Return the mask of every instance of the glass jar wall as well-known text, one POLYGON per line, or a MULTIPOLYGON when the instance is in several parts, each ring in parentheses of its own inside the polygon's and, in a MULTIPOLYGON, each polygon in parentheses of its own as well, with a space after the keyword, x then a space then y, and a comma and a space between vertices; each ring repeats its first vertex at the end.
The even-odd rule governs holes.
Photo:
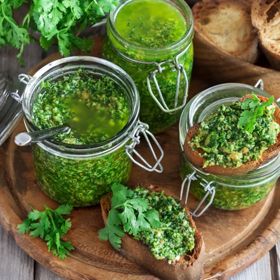
MULTIPOLYGON (((124 183, 128 180, 130 173, 132 161, 139 163, 133 158, 134 149, 137 145, 139 141, 135 144, 134 139, 144 134, 148 134, 148 138, 155 142, 160 147, 155 138, 147 130, 147 125, 139 121, 139 111, 140 105, 138 92, 131 78, 119 67, 107 61, 98 58, 90 57, 69 57, 52 62, 41 69, 31 78, 25 89, 22 102, 26 128, 30 132, 39 130, 34 121, 34 105, 38 99, 39 94, 46 94, 46 92, 42 92, 42 85, 46 84, 46 81, 58 81, 62 79, 66 76, 77 71, 86 71, 88 77, 95 76, 99 78, 104 76, 108 77, 118 84, 126 98, 129 109, 129 115, 128 120, 124 127, 112 137, 103 141, 96 143, 89 143, 85 145, 70 144, 55 140, 47 140, 34 144, 32 147, 35 169, 37 180, 43 191, 53 199, 60 203, 69 203, 77 207, 98 204, 101 196, 110 191, 111 184, 115 182, 120 182, 124 183)), ((161 149, 160 157, 155 159, 155 165, 141 164, 147 171, 153 171, 162 172, 161 161, 163 154, 161 149)), ((96 121, 93 115, 92 122, 96 121)))
POLYGON ((182 156, 181 175, 184 182, 184 187, 189 186, 189 191, 197 198, 201 200, 207 195, 206 201, 211 202, 214 207, 227 210, 237 210, 247 208, 264 199, 274 187, 279 177, 280 167, 280 157, 278 156, 267 162, 256 169, 246 174, 237 176, 237 175, 228 176, 216 175, 207 173, 191 164, 185 156, 183 148, 188 129, 194 125, 201 122, 210 114, 223 104, 229 104, 248 94, 256 93, 254 94, 268 97, 269 95, 262 90, 245 84, 235 84, 223 84, 207 89, 191 99, 183 111, 180 120, 179 133, 182 156))
POLYGON ((140 116, 143 121, 147 122, 153 132, 161 132, 176 122, 179 118, 181 110, 186 103, 193 62, 193 47, 192 43, 193 33, 193 20, 191 10, 184 1, 178 0, 166 1, 168 0, 129 0, 120 5, 115 11, 110 14, 107 23, 107 40, 104 47, 103 52, 104 57, 120 66, 128 72, 135 82, 140 94, 141 107, 140 116))

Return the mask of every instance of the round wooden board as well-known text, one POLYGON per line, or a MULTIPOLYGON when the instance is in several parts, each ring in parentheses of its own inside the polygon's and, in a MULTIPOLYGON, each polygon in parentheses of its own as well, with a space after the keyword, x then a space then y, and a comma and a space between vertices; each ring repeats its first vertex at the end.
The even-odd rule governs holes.
MULTIPOLYGON (((18 245, 37 261, 44 265, 62 277, 69 279, 96 279, 104 280, 109 279, 148 280, 157 279, 141 268, 127 260, 113 250, 107 242, 102 242, 98 240, 97 232, 103 225, 99 206, 75 209, 71 216, 73 226, 67 236, 76 248, 68 259, 61 261, 48 252, 45 243, 39 239, 34 239, 27 235, 20 235, 17 231, 17 224, 21 223, 31 208, 42 209, 46 204, 50 207, 57 207, 56 203, 43 194, 36 183, 34 172, 31 152, 30 148, 18 148, 13 141, 15 134, 25 129, 21 122, 9 140, 0 150, 0 169, 1 173, 0 182, 0 221, 4 228, 13 235, 18 245)), ((196 220, 197 227, 203 234, 206 246, 207 257, 205 267, 204 279, 225 279, 245 268, 268 252, 280 238, 280 189, 278 185, 270 194, 267 199, 246 210, 231 212, 210 208, 205 215, 196 220)), ((130 185, 143 185, 156 184, 168 193, 178 197, 181 181, 179 174, 180 156, 178 141, 178 130, 176 126, 157 136, 165 152, 164 164, 164 174, 148 173, 136 167, 133 168, 130 185)), ((191 94, 195 93, 209 85, 207 83, 194 77, 191 84, 191 94)), ((57 58, 59 56, 53 55, 32 69, 31 73, 48 62, 57 58)), ((190 198, 190 208, 194 207, 196 201, 190 198)), ((141 149, 144 155, 146 151, 144 146, 141 149)))

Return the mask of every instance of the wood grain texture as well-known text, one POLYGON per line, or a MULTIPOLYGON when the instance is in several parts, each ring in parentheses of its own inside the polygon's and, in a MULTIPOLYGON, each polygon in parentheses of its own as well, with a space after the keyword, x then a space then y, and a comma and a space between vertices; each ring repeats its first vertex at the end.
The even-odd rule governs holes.
POLYGON ((37 263, 36 263, 35 267, 34 280, 63 280, 63 278, 58 277, 58 276, 46 268, 41 265, 37 263))
POLYGON ((272 280, 271 273, 270 259, 268 254, 262 258, 246 269, 240 273, 235 276, 234 276, 229 280, 239 280, 243 279, 254 280, 272 280))
MULTIPOLYGON (((280 239, 276 245, 276 254, 277 264, 278 280, 280 279, 280 239)), ((275 269, 277 268, 272 268, 275 269)))
POLYGON ((15 242, 11 235, 9 235, 0 225, 0 280, 29 280, 33 279, 34 269, 34 262, 25 252, 21 250, 17 247, 15 242))

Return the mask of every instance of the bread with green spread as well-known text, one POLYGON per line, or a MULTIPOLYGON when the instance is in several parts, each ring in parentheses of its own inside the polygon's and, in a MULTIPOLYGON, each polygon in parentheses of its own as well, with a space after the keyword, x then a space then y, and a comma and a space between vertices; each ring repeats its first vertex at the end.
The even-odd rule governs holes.
MULTIPOLYGON (((142 231, 140 234, 136 235, 126 232, 122 238, 120 247, 116 249, 125 257, 141 266, 162 279, 177 280, 197 280, 201 278, 203 268, 204 254, 205 249, 203 240, 201 235, 197 229, 187 209, 182 208, 179 203, 174 198, 165 195, 156 187, 150 185, 149 190, 142 188, 137 188, 132 191, 136 193, 136 198, 148 198, 149 204, 154 210, 159 211, 160 226, 147 230, 142 231), (174 213, 168 227, 166 221, 169 219, 162 216, 171 214, 169 213, 174 213), (182 251, 180 243, 186 242, 187 252, 182 251), (177 255, 172 261, 172 254, 174 253, 169 251, 174 249, 175 255, 181 250, 181 255, 177 255), (180 221, 179 227, 181 232, 176 231, 176 223, 180 221), (169 244, 165 243, 167 237, 170 238, 169 244), (182 223, 179 219, 184 219, 182 223), (175 228, 174 232, 171 231, 175 228)), ((112 208, 112 200, 115 200, 113 190, 113 198, 110 194, 103 197, 100 202, 104 223, 108 226, 108 217, 112 208)))
POLYGON ((191 163, 209 173, 223 175, 232 175, 245 174, 257 168, 277 155, 280 151, 280 108, 274 103, 272 98, 269 99, 262 96, 248 95, 238 101, 228 105, 223 105, 205 119, 202 123, 196 124, 188 130, 184 145, 184 151, 186 156, 191 163))
POLYGON ((254 0, 252 4, 251 16, 253 25, 256 27, 259 33, 259 39, 263 50, 271 65, 276 69, 280 70, 280 46, 279 42, 280 38, 280 1, 278 0, 264 1, 266 0, 254 0))
POLYGON ((194 21, 195 31, 210 43, 215 45, 219 49, 240 59, 246 61, 253 63, 256 61, 258 54, 258 42, 257 33, 251 22, 250 7, 250 1, 240 0, 218 0, 214 1, 210 0, 203 0, 196 3, 193 8, 194 21))

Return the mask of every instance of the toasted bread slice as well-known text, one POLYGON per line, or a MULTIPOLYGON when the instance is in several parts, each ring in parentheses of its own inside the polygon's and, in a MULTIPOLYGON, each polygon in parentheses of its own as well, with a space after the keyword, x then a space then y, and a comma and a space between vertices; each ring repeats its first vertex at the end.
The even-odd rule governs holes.
POLYGON ((203 0, 196 3, 193 8, 193 12, 195 23, 195 31, 209 42, 213 44, 221 50, 234 56, 244 61, 252 63, 256 61, 258 54, 258 42, 257 33, 251 22, 250 8, 250 1, 236 0, 203 0))
MULTIPOLYGON (((188 130, 184 145, 184 151, 189 161, 194 165, 202 169, 206 172, 219 175, 226 175, 224 176, 232 175, 236 175, 245 174, 255 169, 264 163, 268 161, 280 153, 280 132, 278 135, 276 143, 263 152, 260 159, 248 162, 238 167, 232 168, 234 167, 213 166, 203 167, 205 159, 201 155, 204 151, 193 150, 190 144, 191 140, 198 132, 200 125, 196 124, 188 130)), ((276 104, 276 109, 274 114, 276 123, 280 124, 280 109, 276 104)), ((268 100, 266 97, 258 96, 263 103, 268 100)), ((242 100, 250 96, 245 96, 242 100)))
MULTIPOLYGON (((195 248, 191 255, 186 255, 182 257, 175 263, 169 264, 167 260, 158 260, 154 258, 148 247, 139 241, 133 239, 130 235, 126 234, 122 239, 122 244, 119 252, 125 257, 141 266, 162 279, 175 280, 196 280, 201 279, 205 254, 205 246, 201 234, 197 229, 193 220, 189 214, 188 210, 186 208, 186 212, 191 225, 195 230, 195 248)), ((103 197, 100 202, 104 223, 107 223, 108 214, 111 208, 111 195, 109 194, 103 197)), ((160 191, 159 189, 153 186, 150 186, 149 190, 160 191)))
POLYGON ((259 37, 262 48, 272 67, 276 69, 280 70, 280 0, 272 0, 268 1, 264 0, 254 0, 252 6, 251 16, 253 25, 258 29, 259 33, 259 37))

